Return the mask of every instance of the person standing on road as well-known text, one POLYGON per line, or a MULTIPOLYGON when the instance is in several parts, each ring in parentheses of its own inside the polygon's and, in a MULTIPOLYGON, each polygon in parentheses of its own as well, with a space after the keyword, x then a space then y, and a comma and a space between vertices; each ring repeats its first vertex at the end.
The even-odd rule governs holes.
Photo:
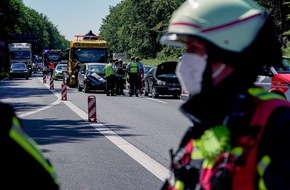
POLYGON ((54 62, 50 61, 49 63, 49 67, 50 77, 53 77, 53 71, 55 67, 55 66, 54 62))
POLYGON ((7 189, 15 189, 46 190, 60 190, 60 183, 56 175, 55 169, 50 163, 44 156, 42 152, 38 147, 38 144, 24 131, 24 127, 21 120, 17 117, 14 110, 12 106, 6 103, 0 103, 0 135, 1 157, 2 165, 1 172, 3 172, 1 179, 1 187, 7 189))
POLYGON ((78 61, 77 60, 75 67, 74 65, 73 71, 75 78, 75 82, 76 80, 75 85, 77 88, 78 84, 78 74, 80 70, 81 66, 81 63, 78 61))
POLYGON ((142 62, 141 62, 139 57, 136 57, 136 61, 138 65, 138 71, 139 69, 138 78, 138 82, 139 80, 138 85, 138 91, 142 96, 143 92, 143 85, 142 81, 144 80, 144 67, 142 62))
POLYGON ((113 68, 113 64, 114 60, 110 60, 108 64, 105 67, 106 86, 106 92, 107 96, 115 96, 115 72, 113 68))
POLYGON ((127 64, 126 62, 123 62, 122 67, 123 72, 122 83, 123 86, 122 95, 126 95, 125 94, 124 90, 127 88, 127 74, 126 70, 127 64))
POLYGON ((129 91, 129 96, 137 95, 135 96, 138 97, 138 77, 139 73, 138 64, 135 59, 135 57, 131 57, 130 59, 131 61, 127 66, 126 71, 128 75, 129 79, 130 88, 129 91))
POLYGON ((264 89, 254 84, 259 73, 262 69, 277 65, 283 67, 281 60, 282 56, 280 43, 275 35, 275 29, 271 15, 263 8, 251 0, 224 0, 220 1, 212 0, 187 0, 174 12, 170 20, 167 33, 160 38, 163 44, 186 48, 181 61, 177 66, 176 73, 180 81, 190 94, 189 98, 180 108, 185 115, 189 117, 193 124, 184 135, 177 150, 172 152, 172 159, 171 168, 174 174, 174 179, 166 181, 160 189, 165 190, 220 190, 263 190, 290 189, 290 164, 289 149, 290 127, 290 103, 280 95, 274 93, 270 93, 264 89), (242 32, 242 36, 236 35, 242 32))
POLYGON ((122 66, 118 60, 116 62, 115 60, 115 65, 116 69, 115 74, 115 80, 116 80, 115 85, 116 89, 115 87, 116 95, 120 95, 124 94, 123 89, 123 76, 124 74, 122 66))

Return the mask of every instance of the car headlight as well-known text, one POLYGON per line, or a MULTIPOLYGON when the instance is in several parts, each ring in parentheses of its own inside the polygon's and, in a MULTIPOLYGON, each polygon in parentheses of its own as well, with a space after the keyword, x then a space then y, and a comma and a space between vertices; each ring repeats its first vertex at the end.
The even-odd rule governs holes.
POLYGON ((27 73, 28 71, 29 70, 25 70, 24 73, 27 73))
POLYGON ((158 80, 157 83, 157 85, 162 86, 162 85, 165 86, 166 84, 166 82, 164 81, 158 80))

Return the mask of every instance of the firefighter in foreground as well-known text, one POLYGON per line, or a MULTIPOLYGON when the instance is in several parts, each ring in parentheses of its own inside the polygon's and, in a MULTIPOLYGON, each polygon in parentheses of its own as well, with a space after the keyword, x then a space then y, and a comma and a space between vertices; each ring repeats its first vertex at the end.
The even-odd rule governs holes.
POLYGON ((181 107, 182 112, 191 119, 193 126, 188 129, 180 143, 179 148, 172 152, 172 162, 171 167, 174 174, 174 179, 166 181, 162 186, 161 190, 234 190, 238 189, 243 190, 275 190, 290 189, 290 148, 289 144, 290 132, 290 103, 277 94, 269 93, 263 89, 253 85, 261 69, 281 64, 281 47, 274 33, 274 26, 270 13, 250 0, 224 0, 220 1, 212 0, 187 0, 174 12, 171 18, 167 32, 161 39, 161 43, 173 46, 185 47, 185 51, 176 69, 177 75, 182 85, 190 92, 190 97, 181 107))
POLYGON ((1 170, 3 174, 1 178, 1 187, 7 189, 15 189, 46 190, 59 190, 60 186, 59 181, 56 175, 54 167, 49 162, 43 155, 43 154, 34 140, 26 134, 23 128, 21 121, 15 114, 14 109, 10 105, 6 104, 0 102, 0 132, 1 159, 3 166, 1 170))

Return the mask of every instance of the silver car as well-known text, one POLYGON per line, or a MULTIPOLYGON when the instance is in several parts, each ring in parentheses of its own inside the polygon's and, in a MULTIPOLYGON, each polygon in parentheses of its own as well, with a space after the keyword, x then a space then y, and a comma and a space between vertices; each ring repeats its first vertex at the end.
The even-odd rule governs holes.
POLYGON ((64 72, 67 72, 68 68, 68 67, 67 63, 61 62, 59 63, 58 63, 53 71, 53 72, 52 76, 54 80, 61 80, 59 79, 63 80, 64 74, 64 72))
POLYGON ((82 64, 78 74, 78 91, 82 91, 84 88, 84 92, 86 93, 92 90, 98 90, 105 91, 106 89, 105 69, 106 63, 98 63, 93 62, 89 63, 84 63, 82 64))

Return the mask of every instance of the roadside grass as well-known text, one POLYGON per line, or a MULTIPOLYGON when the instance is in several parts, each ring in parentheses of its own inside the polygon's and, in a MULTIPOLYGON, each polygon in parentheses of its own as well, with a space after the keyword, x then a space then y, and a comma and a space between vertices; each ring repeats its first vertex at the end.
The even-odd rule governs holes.
POLYGON ((156 66, 165 61, 178 61, 175 59, 162 60, 158 59, 143 59, 140 61, 144 64, 142 65, 147 65, 156 66))

